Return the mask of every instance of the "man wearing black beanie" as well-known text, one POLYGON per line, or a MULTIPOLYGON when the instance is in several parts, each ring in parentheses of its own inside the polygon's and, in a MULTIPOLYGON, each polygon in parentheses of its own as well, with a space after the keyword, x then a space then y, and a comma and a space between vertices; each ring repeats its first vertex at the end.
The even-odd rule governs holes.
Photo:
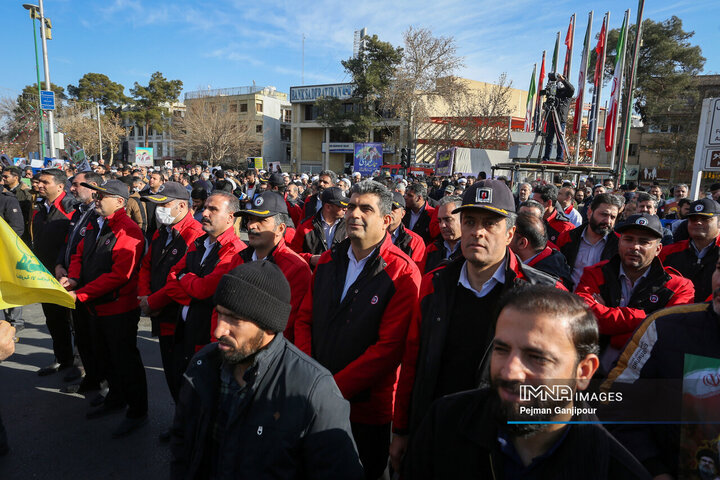
POLYGON ((340 392, 330 372, 289 343, 280 333, 285 329, 291 309, 290 287, 281 269, 269 260, 259 260, 238 266, 222 277, 214 294, 218 318, 214 334, 219 341, 206 346, 194 356, 185 374, 172 430, 172 450, 171 479, 225 477, 239 478, 328 478, 361 479, 363 474, 349 423, 350 406, 340 392))

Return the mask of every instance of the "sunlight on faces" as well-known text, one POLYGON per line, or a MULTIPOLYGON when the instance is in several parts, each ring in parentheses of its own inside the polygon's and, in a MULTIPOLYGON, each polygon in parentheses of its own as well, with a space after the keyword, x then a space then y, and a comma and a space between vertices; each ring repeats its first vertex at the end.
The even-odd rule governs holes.
POLYGON ((217 325, 213 333, 218 340, 218 347, 224 360, 229 363, 234 365, 239 363, 258 352, 266 342, 266 336, 271 336, 251 321, 240 317, 236 315, 230 310, 218 304, 216 308, 218 314, 217 319, 217 325))
POLYGON ((660 239, 644 230, 640 229, 628 229, 621 234, 618 245, 618 251, 624 268, 636 270, 642 269, 650 265, 655 257, 660 253, 662 246, 660 239))
POLYGON ((94 199, 95 197, 95 205, 94 209, 97 214, 103 217, 110 216, 125 205, 125 201, 122 197, 116 196, 106 195, 101 192, 95 192, 94 199))
POLYGON ((272 216, 264 218, 253 215, 247 215, 248 244, 256 250, 263 250, 271 248, 283 237, 286 226, 282 223, 276 226, 276 217, 272 216))
POLYGON ((707 242, 708 240, 717 238, 719 233, 718 216, 689 215, 688 218, 688 234, 695 242, 707 242))
POLYGON ((456 207, 454 203, 439 206, 437 213, 441 236, 446 241, 457 241, 461 235, 460 214, 451 214, 456 207))
POLYGON ((81 185, 82 182, 86 182, 85 175, 79 174, 74 177, 70 188, 70 192, 79 200, 84 204, 90 202, 93 198, 94 190, 88 188, 81 185))
POLYGON ((605 236, 613 230, 619 213, 618 207, 608 204, 602 203, 594 210, 588 207, 588 223, 591 230, 595 233, 601 236, 605 236))
POLYGON ((505 217, 479 208, 473 208, 460 211, 461 225, 461 247, 463 255, 467 261, 477 268, 482 268, 496 264, 503 258, 515 232, 515 226, 508 230, 505 217))
POLYGON ((521 202, 523 202, 529 199, 531 194, 532 194, 532 190, 530 185, 524 184, 526 185, 521 186, 518 191, 518 197, 521 202))
POLYGON ((345 216, 346 223, 347 235, 351 240, 359 240, 366 246, 375 245, 381 241, 392 220, 392 214, 382 215, 380 209, 380 200, 378 196, 373 194, 363 194, 353 193, 350 199, 345 216))
POLYGON ((319 177, 318 181, 318 185, 321 190, 332 187, 332 180, 330 176, 329 176, 324 175, 319 177))
POLYGON ((389 231, 394 232, 400 225, 405 214, 406 210, 400 207, 393 207, 391 211, 392 218, 392 222, 389 226, 389 231))
POLYGON ((211 195, 205 202, 201 222, 203 231, 215 236, 223 232, 234 223, 234 217, 233 213, 229 211, 229 203, 227 199, 219 195, 211 195))
POLYGON ((55 178, 51 175, 45 175, 41 174, 38 181, 37 185, 37 189, 39 196, 48 199, 55 199, 62 192, 64 188, 64 184, 55 184, 55 178))

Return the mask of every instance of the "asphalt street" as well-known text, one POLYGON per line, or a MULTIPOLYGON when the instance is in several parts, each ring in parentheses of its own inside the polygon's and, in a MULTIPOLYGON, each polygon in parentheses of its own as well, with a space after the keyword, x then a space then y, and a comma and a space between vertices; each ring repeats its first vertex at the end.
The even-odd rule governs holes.
POLYGON ((0 412, 8 434, 11 451, 6 457, 0 457, 0 479, 5 480, 40 478, 45 479, 166 479, 169 472, 169 446, 159 442, 158 435, 169 427, 174 413, 174 405, 167 388, 162 370, 157 340, 151 337, 149 319, 141 318, 138 344, 146 371, 149 401, 149 424, 125 438, 113 439, 110 434, 122 419, 122 413, 91 421, 84 418, 94 391, 86 399, 83 395, 61 393, 64 372, 44 377, 37 376, 37 370, 53 362, 51 341, 40 305, 35 304, 24 307, 25 329, 20 332, 15 354, 0 364, 0 412))

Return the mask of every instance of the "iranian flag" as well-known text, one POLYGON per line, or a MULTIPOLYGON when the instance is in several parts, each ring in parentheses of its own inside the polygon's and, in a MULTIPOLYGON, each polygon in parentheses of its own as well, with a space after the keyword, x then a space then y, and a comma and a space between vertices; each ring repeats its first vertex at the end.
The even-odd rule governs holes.
POLYGON ((530 132, 532 129, 533 108, 535 93, 536 93, 535 86, 536 65, 535 64, 532 74, 529 87, 527 100, 526 104, 527 108, 524 127, 524 132, 530 132))
POLYGON ((591 12, 589 19, 583 46, 578 83, 578 92, 575 105, 575 114, 573 126, 573 134, 578 134, 581 128, 583 111, 584 99, 587 81, 587 72, 589 60, 589 55, 591 36, 592 18, 592 14, 591 12))
POLYGON ((621 98, 622 84, 622 75, 624 60, 624 46, 626 38, 627 22, 624 20, 619 36, 617 45, 613 79, 612 78, 611 90, 608 109, 606 117, 605 132, 605 149, 607 153, 612 150, 615 142, 618 112, 621 98))

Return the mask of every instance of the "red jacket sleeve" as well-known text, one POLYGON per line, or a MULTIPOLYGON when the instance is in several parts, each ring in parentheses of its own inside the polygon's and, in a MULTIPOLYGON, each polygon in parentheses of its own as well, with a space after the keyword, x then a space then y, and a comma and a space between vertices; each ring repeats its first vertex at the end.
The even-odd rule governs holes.
POLYGON ((425 267, 426 251, 426 247, 424 243, 420 237, 417 241, 413 242, 412 251, 412 259, 416 264, 420 272, 424 272, 425 267))
POLYGON ((112 291, 117 289, 129 281, 143 253, 145 245, 141 230, 137 230, 135 235, 128 235, 129 231, 124 229, 118 229, 113 231, 117 239, 112 254, 112 258, 113 262, 111 271, 103 274, 94 280, 80 288, 76 291, 78 300, 82 302, 95 299, 112 291))
POLYGON ((371 346, 360 356, 334 375, 334 379, 345 398, 350 398, 374 385, 379 377, 395 372, 402 358, 409 326, 414 312, 417 306, 420 283, 420 274, 415 265, 408 265, 394 281, 396 289, 395 293, 384 311, 380 324, 377 342, 371 346))
POLYGON ((440 231, 437 208, 432 207, 431 208, 429 204, 426 208, 429 210, 430 217, 429 232, 431 239, 428 243, 428 245, 434 242, 440 235, 440 231))
POLYGON ((70 263, 68 270, 68 278, 75 279, 79 279, 81 271, 83 251, 84 249, 84 239, 85 238, 81 239, 76 248, 75 253, 71 256, 70 263))
MULTIPOLYGON (((313 300, 314 284, 317 269, 312 275, 308 288, 295 318, 294 327, 294 337, 295 345, 303 352, 310 356, 312 355, 312 316, 313 300)), ((323 256, 330 256, 330 251, 323 253, 323 256)), ((325 262, 322 256, 319 263, 325 262)))
MULTIPOLYGON (((141 266, 138 279, 138 296, 148 296, 152 293, 150 285, 151 279, 151 269, 152 247, 152 241, 151 241, 147 251, 142 260, 141 266)), ((153 236, 153 242, 159 235, 157 230, 153 236)))
POLYGON ((292 308, 285 331, 285 336, 290 342, 295 343, 295 323, 301 307, 310 286, 312 279, 312 272, 307 264, 300 264, 287 273, 287 277, 291 287, 291 304, 292 308))

